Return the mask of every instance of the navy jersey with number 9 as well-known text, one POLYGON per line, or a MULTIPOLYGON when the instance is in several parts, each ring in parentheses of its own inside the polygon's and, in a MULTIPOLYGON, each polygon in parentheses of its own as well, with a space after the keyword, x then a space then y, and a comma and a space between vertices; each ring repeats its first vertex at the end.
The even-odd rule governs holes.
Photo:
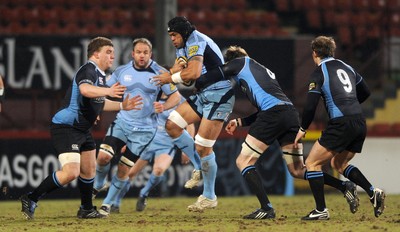
POLYGON ((311 75, 308 92, 320 94, 324 100, 326 109, 331 119, 348 115, 362 114, 362 109, 357 97, 356 85, 363 81, 362 76, 355 71, 352 67, 340 60, 329 57, 331 58, 324 59, 315 71, 311 75))

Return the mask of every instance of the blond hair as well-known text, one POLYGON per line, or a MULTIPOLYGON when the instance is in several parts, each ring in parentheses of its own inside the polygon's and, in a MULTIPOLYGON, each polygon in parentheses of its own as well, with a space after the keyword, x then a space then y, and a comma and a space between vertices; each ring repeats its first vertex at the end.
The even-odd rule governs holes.
POLYGON ((236 58, 241 57, 248 56, 247 52, 242 47, 234 45, 235 46, 230 46, 225 53, 225 61, 228 62, 236 58))

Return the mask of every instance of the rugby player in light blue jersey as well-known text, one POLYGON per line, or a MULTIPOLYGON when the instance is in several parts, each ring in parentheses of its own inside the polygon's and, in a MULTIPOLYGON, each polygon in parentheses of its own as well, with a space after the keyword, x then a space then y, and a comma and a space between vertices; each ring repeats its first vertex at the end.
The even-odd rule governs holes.
MULTIPOLYGON (((188 206, 189 211, 201 212, 205 209, 210 208, 215 208, 217 205, 217 198, 215 194, 215 182, 217 174, 217 168, 216 158, 213 149, 214 144, 220 133, 225 121, 227 120, 233 108, 235 99, 231 84, 229 80, 221 80, 206 87, 198 91, 190 97, 174 111, 170 115, 166 124, 166 128, 169 135, 174 139, 174 143, 189 156, 195 167, 192 177, 184 186, 190 188, 197 186, 200 180, 200 167, 204 185, 203 192, 194 204, 188 206), (197 134, 194 140, 184 129, 188 124, 200 122, 197 134), (196 158, 199 154, 201 158, 201 168, 197 163, 196 158)), ((182 83, 187 85, 194 82, 202 74, 206 73, 210 70, 224 64, 223 56, 219 48, 214 41, 204 34, 196 30, 194 26, 184 17, 175 17, 168 22, 168 32, 171 40, 176 49, 176 57, 187 60, 187 67, 178 72, 166 73, 156 76, 152 79, 157 83, 161 84, 172 83, 182 83)))
POLYGON ((110 168, 110 161, 115 155, 119 155, 121 148, 126 145, 126 150, 119 160, 117 173, 112 178, 106 199, 105 197, 99 212, 104 215, 108 215, 113 201, 128 180, 128 174, 130 169, 141 154, 154 138, 157 128, 157 118, 156 114, 161 112, 165 109, 169 109, 175 106, 179 103, 181 97, 174 84, 167 84, 160 86, 155 85, 151 80, 152 75, 153 76, 167 71, 151 59, 152 51, 152 44, 147 38, 138 38, 133 41, 133 47, 132 54, 133 60, 128 63, 117 68, 106 83, 110 86, 118 82, 126 87, 126 94, 137 95, 142 97, 143 105, 141 111, 126 111, 122 110, 117 114, 116 118, 110 125, 103 142, 100 146, 97 162, 96 173, 94 188, 94 196, 105 184, 105 180, 110 168), (169 96, 165 103, 157 102, 162 92, 169 96))
MULTIPOLYGON (((174 144, 172 139, 165 130, 165 124, 168 117, 175 108, 172 108, 157 115, 158 117, 158 125, 157 132, 153 140, 136 162, 129 174, 129 179, 133 180, 138 173, 149 163, 153 161, 153 169, 149 179, 144 187, 140 191, 136 206, 136 211, 143 211, 147 204, 147 199, 151 190, 163 181, 165 171, 170 167, 176 153, 177 148, 174 144)), ((112 205, 111 212, 119 212, 122 199, 129 190, 131 186, 131 182, 127 182, 119 195, 112 205)), ((191 136, 194 136, 195 128, 193 124, 189 124, 186 129, 191 136)), ((164 102, 167 97, 163 94, 160 102, 164 102)), ((182 160, 182 164, 186 161, 183 155, 182 160)), ((185 100, 182 96, 182 103, 185 100)))

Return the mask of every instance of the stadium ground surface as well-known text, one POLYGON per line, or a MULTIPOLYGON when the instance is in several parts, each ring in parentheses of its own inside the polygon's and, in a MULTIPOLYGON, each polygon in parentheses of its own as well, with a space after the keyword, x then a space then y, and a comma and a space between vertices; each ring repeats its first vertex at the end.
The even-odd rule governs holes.
MULTIPOLYGON (((330 211, 331 217, 328 221, 303 221, 299 219, 313 209, 314 203, 312 195, 299 195, 288 197, 272 195, 270 198, 276 211, 276 218, 272 220, 243 220, 242 216, 254 210, 258 205, 256 198, 251 196, 241 197, 222 197, 218 199, 219 206, 215 209, 206 211, 202 213, 193 213, 186 210, 187 205, 193 202, 195 198, 184 197, 164 198, 150 198, 146 209, 142 212, 135 212, 136 198, 128 198, 123 200, 123 205, 119 214, 111 214, 107 219, 97 219, 83 220, 76 217, 77 210, 80 203, 80 200, 43 200, 39 202, 39 206, 36 211, 34 220, 27 221, 22 215, 20 202, 15 200, 0 201, 0 231, 39 231, 43 232, 52 231, 95 231, 99 232, 116 231, 120 232, 127 231, 265 231, 294 231, 298 232, 323 231, 345 231, 349 232, 360 231, 385 231, 389 232, 400 231, 400 195, 387 195, 386 200, 386 208, 384 214, 376 219, 373 213, 373 209, 366 194, 360 194, 360 210, 354 214, 350 213, 347 203, 341 194, 333 193, 326 195, 327 205, 330 211)), ((102 199, 96 199, 94 203, 99 207, 102 199)))

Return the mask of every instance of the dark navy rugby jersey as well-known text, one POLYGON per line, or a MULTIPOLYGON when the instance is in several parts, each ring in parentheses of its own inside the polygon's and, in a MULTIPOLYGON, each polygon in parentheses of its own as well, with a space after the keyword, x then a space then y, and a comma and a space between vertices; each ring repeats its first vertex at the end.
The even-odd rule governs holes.
POLYGON ((362 109, 360 104, 369 97, 370 93, 369 89, 361 75, 355 71, 352 67, 340 60, 330 57, 322 60, 320 64, 311 75, 309 83, 307 100, 303 111, 301 127, 306 130, 312 121, 320 98, 322 97, 330 119, 352 115, 358 115, 362 114, 362 109))
POLYGON ((106 74, 96 66, 94 62, 89 61, 81 67, 75 75, 69 88, 64 98, 62 106, 54 116, 51 123, 68 125, 83 131, 90 129, 101 112, 104 106, 105 97, 91 98, 84 97, 80 92, 79 87, 80 84, 86 83, 97 86, 106 87, 106 74))
POLYGON ((311 75, 309 83, 309 93, 316 93, 321 95, 324 100, 326 109, 330 118, 334 118, 349 115, 361 114, 362 112, 361 106, 357 98, 356 85, 361 82, 363 78, 351 67, 342 61, 334 58, 323 59, 321 63, 311 75))
POLYGON ((275 73, 248 56, 244 57, 240 57, 233 60, 222 66, 223 75, 227 78, 231 77, 239 84, 242 90, 253 105, 258 108, 259 111, 264 111, 278 105, 287 104, 292 105, 290 99, 285 95, 276 79, 275 73))

